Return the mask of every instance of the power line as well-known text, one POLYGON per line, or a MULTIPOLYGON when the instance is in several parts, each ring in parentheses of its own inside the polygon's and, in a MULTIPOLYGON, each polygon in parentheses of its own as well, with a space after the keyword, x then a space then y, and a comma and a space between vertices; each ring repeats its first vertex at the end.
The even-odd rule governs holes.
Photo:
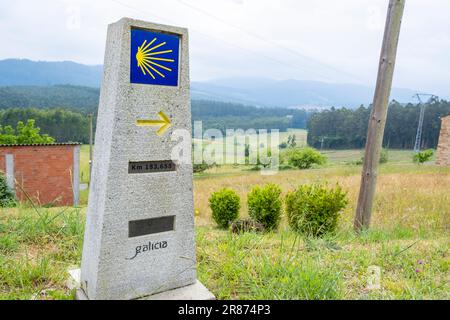
POLYGON ((310 57, 298 51, 280 44, 271 40, 267 39, 256 33, 247 30, 237 25, 231 23, 223 19, 212 14, 207 11, 197 7, 182 0, 175 0, 185 6, 203 14, 224 24, 234 28, 252 37, 271 45, 275 47, 289 52, 294 55, 306 60, 308 60, 326 69, 332 70, 335 72, 346 75, 351 78, 360 82, 361 82, 361 79, 354 75, 345 71, 340 70, 334 67, 324 63, 316 59, 310 57))
MULTIPOLYGON (((189 28, 199 34, 212 39, 217 40, 224 43, 228 45, 250 53, 254 55, 260 56, 277 63, 285 66, 290 67, 298 68, 299 67, 288 63, 284 61, 279 60, 267 55, 239 46, 234 43, 229 42, 225 40, 212 36, 201 31, 195 28, 189 28)), ((141 13, 145 13, 157 18, 163 21, 167 21, 167 23, 176 24, 176 22, 172 20, 165 17, 159 16, 142 9, 131 6, 130 5, 117 0, 111 0, 111 1, 128 8, 141 13)))
POLYGON ((168 21, 170 23, 174 23, 170 21, 171 20, 164 17, 156 15, 152 12, 152 13, 146 11, 129 5, 129 4, 121 2, 122 1, 114 0, 109 0, 116 3, 122 6, 142 13, 143 12, 159 19, 168 21))
MULTIPOLYGON (((195 28, 189 28, 199 34, 212 39, 217 40, 230 46, 250 53, 259 57, 262 57, 266 59, 276 63, 287 67, 299 69, 303 71, 315 73, 315 74, 324 79, 327 79, 327 77, 320 74, 315 71, 296 64, 289 63, 285 61, 279 60, 271 56, 246 48, 242 47, 238 45, 219 38, 203 32, 195 28)), ((129 9, 136 11, 140 13, 145 13, 150 15, 156 18, 171 24, 176 24, 176 22, 171 19, 161 16, 157 15, 152 12, 146 11, 141 8, 137 8, 121 1, 117 0, 110 0, 113 2, 129 9)), ((267 41, 273 45, 279 46, 278 45, 265 39, 261 37, 261 40, 267 41)), ((180 2, 185 5, 190 5, 180 2)), ((336 70, 338 72, 344 72, 336 70)), ((301 55, 300 53, 297 54, 301 55)))

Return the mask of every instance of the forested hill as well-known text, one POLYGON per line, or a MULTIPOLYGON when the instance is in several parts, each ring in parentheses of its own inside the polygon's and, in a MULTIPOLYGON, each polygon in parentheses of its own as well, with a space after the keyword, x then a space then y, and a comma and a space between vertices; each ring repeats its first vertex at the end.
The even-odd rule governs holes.
MULTIPOLYGON (((222 130, 229 128, 239 128, 246 129, 250 128, 263 129, 274 129, 285 130, 289 127, 301 128, 305 128, 308 114, 306 111, 282 108, 261 108, 235 103, 201 100, 192 100, 192 116, 193 120, 202 120, 204 128, 216 128, 222 130)), ((99 89, 87 87, 66 85, 44 87, 34 86, 22 86, 0 87, 0 109, 10 109, 8 108, 21 109, 34 108, 41 109, 55 109, 63 108, 83 113, 96 113, 99 101, 99 89)))
POLYGON ((39 86, 47 86, 63 84, 78 85, 94 87, 100 87, 103 67, 100 65, 89 66, 69 61, 54 62, 40 61, 33 61, 25 59, 7 59, 5 60, 0 60, 0 86, 30 85, 39 86))
MULTIPOLYGON (((308 144, 315 147, 321 147, 323 139, 323 147, 333 149, 358 149, 364 147, 366 140, 367 128, 370 112, 370 108, 361 107, 355 110, 345 109, 333 109, 314 114, 311 116, 307 126, 308 132, 308 144)), ((394 100, 389 106, 383 144, 383 147, 405 149, 413 149, 419 120, 420 107, 416 104, 412 104, 402 105, 394 100)), ((438 142, 440 127, 440 119, 450 114, 450 101, 434 99, 426 104, 423 127, 422 140, 422 148, 436 148, 438 142)))
POLYGON ((98 106, 99 94, 99 89, 90 87, 66 85, 57 85, 55 86, 16 86, 0 87, 0 109, 13 108, 28 108, 32 107, 41 108, 59 108, 63 107, 86 112, 96 112, 98 106))
MULTIPOLYGON (((41 127, 41 133, 46 133, 55 138, 59 142, 75 141, 86 143, 88 139, 88 113, 96 114, 99 96, 99 89, 78 86, 61 85, 57 86, 46 87, 26 86, 0 87, 0 126, 8 125, 15 126, 19 120, 25 122, 29 119, 36 119, 36 126, 41 127)), ((300 110, 281 108, 260 108, 234 103, 230 103, 200 100, 192 100, 192 121, 202 121, 203 131, 212 128, 221 130, 225 133, 225 129, 276 129, 284 131, 288 128, 305 128, 308 117, 310 113, 300 110)))
MULTIPOLYGON (((198 99, 214 100, 234 102, 269 107, 310 107, 310 106, 326 108, 333 106, 337 108, 340 107, 356 108, 363 104, 367 105, 372 102, 374 89, 371 85, 366 85, 338 83, 328 83, 324 82, 292 79, 288 80, 279 80, 259 78, 242 78, 237 77, 233 78, 219 79, 201 82, 191 82, 191 94, 193 98, 198 99)), ((412 102, 415 91, 407 89, 397 88, 393 87, 391 94, 391 98, 404 103, 412 102)))
MULTIPOLYGON (((344 108, 327 110, 313 114, 304 110, 281 108, 261 108, 249 105, 203 100, 192 100, 192 121, 203 121, 203 130, 214 128, 224 131, 228 128, 233 129, 278 129, 283 131, 289 128, 305 128, 309 130, 308 141, 311 146, 320 147, 323 138, 325 148, 364 148, 370 108, 362 107, 355 110, 344 108)), ((0 125, 16 125, 18 120, 34 119, 43 132, 55 137, 58 142, 75 141, 88 142, 88 127, 87 112, 96 114, 100 89, 88 87, 66 85, 48 86, 24 86, 0 87, 0 125)), ((394 101, 390 106, 386 128, 384 145, 393 148, 412 148, 419 118, 419 107, 414 104, 401 104, 394 101)), ((434 100, 427 107, 425 115, 423 139, 424 147, 436 147, 440 125, 440 117, 450 114, 450 102, 443 100, 434 100)))
MULTIPOLYGON (((268 107, 329 107, 333 106, 355 108, 362 104, 366 105, 372 102, 374 89, 371 85, 344 83, 331 83, 315 81, 292 79, 279 80, 266 78, 238 77, 226 78, 191 82, 191 98, 198 100, 211 100, 238 103, 268 107)), ((23 59, 8 59, 0 61, 0 86, 45 86, 62 85, 85 86, 95 88, 100 88, 102 76, 102 65, 91 66, 68 61, 55 62, 41 61, 34 61, 23 59)), ((391 98, 403 103, 412 102, 412 97, 417 91, 393 87, 391 94, 391 98)))

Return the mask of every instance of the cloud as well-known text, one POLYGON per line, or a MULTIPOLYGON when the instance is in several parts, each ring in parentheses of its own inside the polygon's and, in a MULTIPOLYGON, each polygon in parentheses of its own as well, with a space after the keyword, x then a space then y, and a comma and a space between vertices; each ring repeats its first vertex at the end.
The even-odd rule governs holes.
MULTIPOLYGON (((235 76, 308 79, 336 82, 356 82, 374 85, 387 8, 387 0, 328 0, 324 1, 272 0, 108 0, 42 0, 37 2, 26 0, 3 0, 0 4, 0 34, 4 44, 0 49, 0 59, 17 57, 38 60, 71 60, 88 64, 102 64, 103 58, 107 25, 125 16, 161 23, 188 27, 190 32, 191 78, 197 80, 235 76)), ((413 0, 407 1, 400 40, 394 85, 425 91, 450 94, 450 28, 447 14, 450 10, 450 2, 446 0, 434 0, 424 1, 413 0)))
POLYGON ((385 18, 383 15, 382 10, 379 6, 374 6, 372 5, 367 8, 367 25, 366 23, 367 28, 371 31, 382 31, 384 26, 385 18))

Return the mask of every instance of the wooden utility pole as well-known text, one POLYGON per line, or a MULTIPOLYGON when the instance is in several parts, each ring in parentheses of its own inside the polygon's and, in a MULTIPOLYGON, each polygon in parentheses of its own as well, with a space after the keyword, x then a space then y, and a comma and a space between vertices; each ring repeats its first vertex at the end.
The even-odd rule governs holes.
POLYGON ((384 132, 395 64, 398 43, 402 18, 405 4, 405 0, 390 0, 389 5, 379 65, 377 81, 372 109, 369 121, 365 151, 364 163, 362 173, 360 189, 354 224, 355 231, 359 231, 369 227, 376 185, 380 155, 381 151, 384 132))
POLYGON ((91 180, 92 166, 92 158, 93 152, 92 154, 93 136, 93 115, 92 113, 88 115, 89 121, 89 131, 90 129, 89 138, 89 185, 91 180))

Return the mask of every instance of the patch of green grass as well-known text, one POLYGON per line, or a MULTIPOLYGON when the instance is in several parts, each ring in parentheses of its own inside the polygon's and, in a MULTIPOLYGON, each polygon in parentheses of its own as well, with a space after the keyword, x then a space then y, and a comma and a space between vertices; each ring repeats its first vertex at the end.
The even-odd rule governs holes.
POLYGON ((86 206, 88 202, 89 190, 90 189, 86 189, 84 190, 80 190, 80 194, 79 203, 80 206, 86 206))
POLYGON ((62 285, 66 279, 66 275, 60 267, 53 262, 49 256, 43 256, 38 258, 21 257, 16 259, 10 259, 0 258, 0 299, 5 300, 21 299, 25 300, 36 299, 54 299, 63 300, 72 298, 72 293, 63 287, 62 285))
POLYGON ((199 279, 221 299, 375 299, 449 299, 449 272, 448 239, 443 238, 430 240, 416 239, 411 233, 403 234, 404 231, 396 231, 392 234, 375 231, 369 231, 361 237, 347 231, 324 239, 302 238, 287 230, 264 235, 249 233, 238 236, 211 228, 198 228, 197 235, 199 279), (381 270, 380 289, 372 290, 368 288, 369 266, 378 266, 381 270))
MULTIPOLYGON (((290 128, 287 131, 279 132, 279 144, 284 143, 282 142, 287 142, 289 136, 295 135, 296 139, 296 146, 298 147, 302 147, 307 145, 307 130, 304 129, 290 128)), ((203 145, 205 146, 211 143, 212 140, 203 139, 203 145)), ((267 136, 267 141, 271 141, 271 135, 270 131, 268 131, 267 136)), ((222 142, 222 140, 221 139, 217 139, 216 138, 215 143, 222 142)), ((197 142, 198 144, 199 140, 194 138, 193 141, 197 142)), ((250 139, 255 137, 253 135, 249 135, 250 139)))
MULTIPOLYGON (((347 165, 352 164, 359 160, 361 160, 364 155, 364 149, 351 149, 349 150, 323 150, 322 153, 327 156, 330 165, 347 165)), ((388 155, 388 163, 407 164, 412 164, 412 159, 414 152, 410 150, 387 149, 388 155)))
MULTIPOLYGON (((394 225, 390 230, 372 228, 358 236, 349 229, 341 229, 335 234, 321 239, 300 237, 288 229, 266 234, 246 233, 238 235, 210 227, 197 227, 198 277, 220 299, 449 299, 449 238, 427 235, 422 237, 411 229, 394 225), (378 266, 381 270, 381 287, 378 291, 367 288, 369 266, 378 266)), ((73 299, 73 293, 65 287, 68 267, 80 264, 84 221, 83 213, 74 209, 61 213, 60 208, 51 208, 45 215, 39 216, 31 209, 24 209, 18 214, 9 214, 0 218, 1 228, 0 237, 5 238, 0 257, 0 299, 73 299), (21 236, 10 239, 14 233, 21 236)))
POLYGON ((89 181, 89 145, 82 145, 80 149, 80 183, 88 183, 89 181))
POLYGON ((15 234, 11 233, 2 233, 0 236, 0 254, 6 254, 14 252, 18 249, 20 244, 19 241, 19 236, 15 234))
POLYGON ((12 210, 2 210, 0 221, 0 299, 64 299, 72 297, 72 293, 64 286, 69 266, 78 265, 80 260, 84 228, 84 216, 80 209, 68 208, 34 208, 19 207, 12 210))

